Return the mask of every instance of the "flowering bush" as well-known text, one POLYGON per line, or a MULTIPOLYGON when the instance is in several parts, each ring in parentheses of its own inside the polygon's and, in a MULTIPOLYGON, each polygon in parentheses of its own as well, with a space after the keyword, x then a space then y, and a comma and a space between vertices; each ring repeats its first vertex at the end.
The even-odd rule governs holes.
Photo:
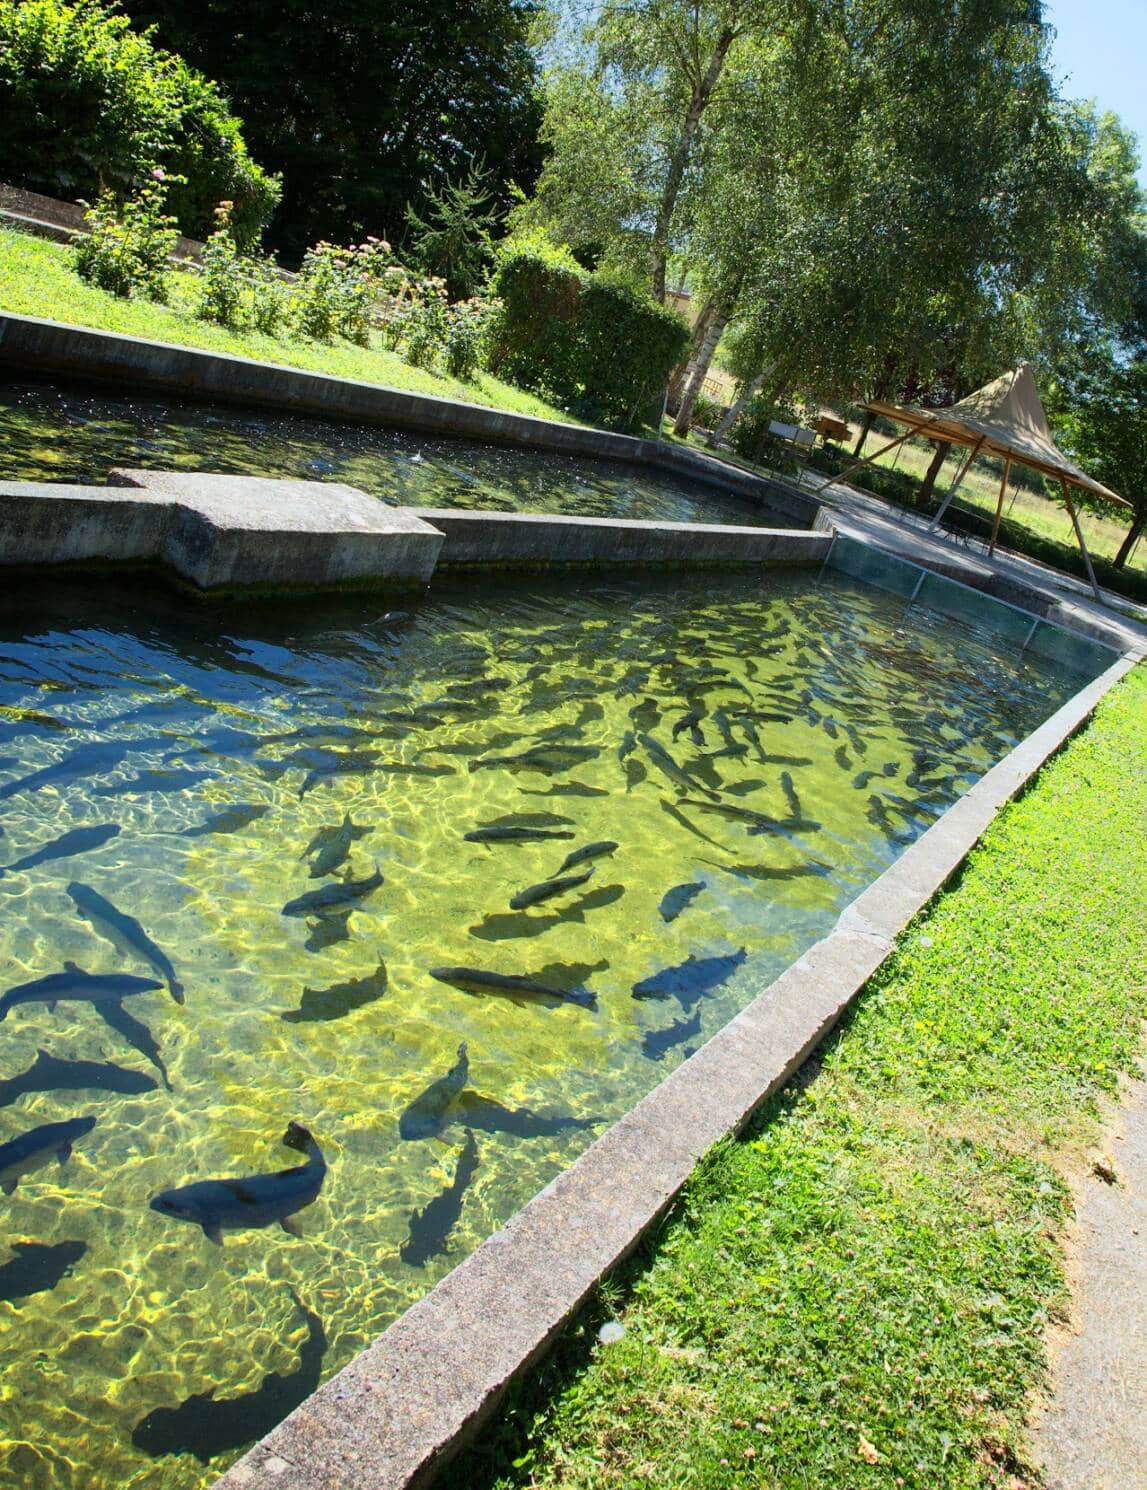
POLYGON ((155 167, 150 180, 120 206, 112 192, 104 191, 94 205, 85 204, 88 233, 75 247, 75 263, 78 274, 98 287, 125 298, 138 293, 162 303, 168 298, 166 280, 170 255, 178 235, 175 219, 163 211, 167 185, 176 180, 155 167))
POLYGON ((451 376, 468 381, 473 379, 484 359, 488 333, 494 316, 500 307, 500 302, 486 300, 476 296, 450 306, 444 348, 445 368, 451 376))
POLYGON ((304 334, 329 342, 337 333, 361 345, 367 344, 381 282, 390 262, 390 246, 383 240, 369 237, 362 245, 342 247, 322 241, 308 250, 300 269, 296 298, 296 319, 298 327, 304 334))
POLYGON ((202 278, 198 311, 200 317, 230 328, 238 327, 243 319, 243 295, 245 278, 242 261, 231 231, 231 202, 225 200, 215 208, 216 231, 211 234, 204 247, 202 263, 202 278))

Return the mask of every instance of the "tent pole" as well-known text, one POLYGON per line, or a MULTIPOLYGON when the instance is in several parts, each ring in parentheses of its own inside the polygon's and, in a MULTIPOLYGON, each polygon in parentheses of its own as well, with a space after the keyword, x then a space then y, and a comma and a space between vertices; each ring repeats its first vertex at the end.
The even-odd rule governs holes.
POLYGON ((994 556, 1001 521, 1003 505, 1010 473, 1011 459, 1007 458, 1004 465, 1004 469, 1000 487, 998 500, 988 552, 989 557, 994 556))
POLYGON ((915 431, 909 429, 907 433, 890 442, 875 452, 872 456, 866 457, 856 462, 817 490, 817 495, 820 496, 831 487, 841 483, 862 467, 870 464, 893 448, 901 445, 909 439, 915 431))
POLYGON ((959 469, 940 506, 927 528, 927 532, 934 532, 955 496, 956 492, 966 476, 971 464, 983 443, 986 437, 982 436, 971 449, 963 464, 959 469))
POLYGON ((1096 601, 1102 602, 1101 592, 1097 583, 1092 563, 1077 514, 1070 498, 1067 480, 1061 478, 1061 485, 1065 501, 1084 560, 1087 572, 1096 601))

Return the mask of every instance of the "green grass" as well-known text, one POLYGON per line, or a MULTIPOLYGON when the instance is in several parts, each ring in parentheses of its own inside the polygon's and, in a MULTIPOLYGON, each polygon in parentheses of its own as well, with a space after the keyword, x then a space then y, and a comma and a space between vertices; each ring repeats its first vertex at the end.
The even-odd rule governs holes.
POLYGON ((706 1158, 665 1222, 574 1324, 444 1484, 482 1490, 486 1487, 755 1487, 759 1490, 1023 1490, 1040 1482, 1024 1455, 1024 1419, 1045 1372, 1045 1332, 1065 1306, 1061 1234, 1071 1206, 1064 1174, 1096 1131, 1097 1102, 1133 1064, 1147 1002, 1147 670, 1142 666, 1102 704, 1095 719, 998 818, 960 877, 909 930, 831 1044, 767 1110, 746 1138, 721 1144, 706 1158), (620 1343, 596 1344, 599 1321, 614 1316, 626 1327, 620 1343))
POLYGON ((333 375, 570 423, 574 417, 537 397, 482 372, 470 383, 413 367, 397 355, 379 347, 363 348, 345 341, 334 344, 272 337, 252 331, 233 332, 196 318, 193 307, 197 287, 193 276, 185 272, 171 273, 171 303, 165 307, 144 300, 123 300, 87 284, 72 270, 70 248, 0 228, 0 309, 185 346, 227 353, 333 375))

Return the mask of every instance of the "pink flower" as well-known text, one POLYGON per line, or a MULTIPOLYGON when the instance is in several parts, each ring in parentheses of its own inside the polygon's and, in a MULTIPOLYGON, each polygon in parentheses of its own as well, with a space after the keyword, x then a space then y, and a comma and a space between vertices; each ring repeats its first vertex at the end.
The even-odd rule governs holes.
POLYGON ((152 170, 151 174, 154 180, 161 182, 166 181, 166 175, 161 167, 156 167, 152 170))

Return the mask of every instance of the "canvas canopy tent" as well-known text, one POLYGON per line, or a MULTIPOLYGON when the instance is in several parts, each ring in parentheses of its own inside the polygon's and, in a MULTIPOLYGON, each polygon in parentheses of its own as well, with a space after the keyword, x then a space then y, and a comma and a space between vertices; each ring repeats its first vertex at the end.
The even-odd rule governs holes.
POLYGON ((1069 489, 1078 487, 1126 508, 1132 505, 1088 475, 1056 448, 1029 364, 1024 363, 950 407, 932 410, 911 406, 898 406, 875 401, 866 406, 870 411, 908 426, 907 432, 840 475, 830 486, 915 435, 965 448, 968 452, 930 526, 935 530, 977 455, 988 454, 1004 458, 1004 466, 988 553, 994 553, 1011 466, 1020 463, 1059 481, 1095 596, 1099 599, 1100 591, 1069 489))

